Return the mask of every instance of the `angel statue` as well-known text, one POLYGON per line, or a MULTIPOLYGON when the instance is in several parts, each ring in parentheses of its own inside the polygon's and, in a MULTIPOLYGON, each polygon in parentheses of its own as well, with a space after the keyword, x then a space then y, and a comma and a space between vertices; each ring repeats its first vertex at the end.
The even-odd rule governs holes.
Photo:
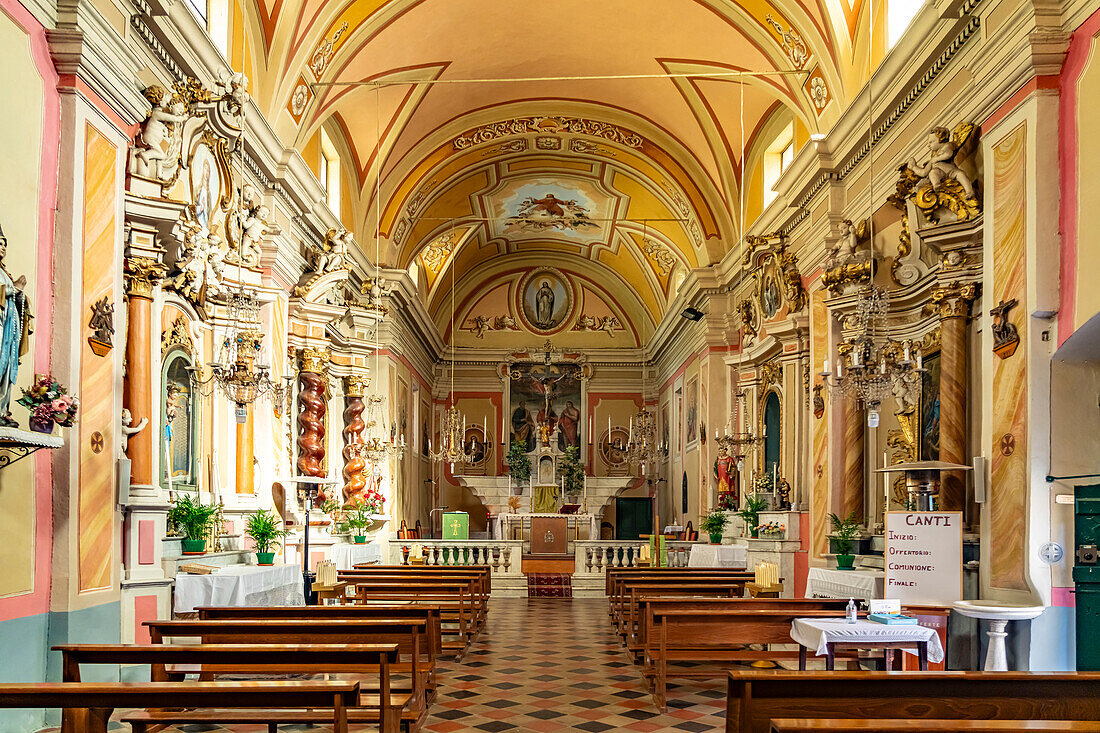
POLYGON ((326 234, 325 243, 319 253, 317 260, 316 273, 321 274, 342 269, 348 269, 348 249, 352 234, 347 229, 330 229, 326 234))
POLYGON ((923 165, 919 164, 915 157, 909 158, 908 168, 916 175, 929 181, 933 190, 938 191, 946 180, 954 180, 961 186, 966 199, 975 199, 972 179, 955 163, 970 152, 967 143, 971 140, 974 125, 965 124, 957 127, 954 136, 947 128, 940 126, 934 127, 929 131, 927 139, 930 156, 928 163, 923 165))
POLYGON ((478 339, 483 338, 486 331, 492 330, 492 321, 489 316, 474 316, 474 322, 470 330, 478 339))
POLYGON ((922 384, 922 377, 920 371, 903 371, 894 376, 891 388, 897 407, 896 414, 910 414, 918 408, 922 384))
MULTIPOLYGON (((173 92, 164 92, 158 101, 154 101, 137 140, 142 147, 134 149, 130 162, 130 173, 144 178, 153 178, 162 182, 168 181, 175 175, 182 138, 182 125, 188 118, 185 105, 179 100, 173 102, 173 92), (167 141, 166 147, 161 146, 167 141)), ((160 91, 159 87, 150 87, 145 93, 152 94, 160 91)))
POLYGON ((841 238, 831 252, 836 265, 846 264, 855 259, 860 250, 860 244, 869 238, 869 221, 865 219, 855 222, 849 219, 844 219, 841 223, 841 238))
POLYGON ((121 419, 122 447, 123 453, 127 452, 129 438, 144 429, 148 424, 148 418, 143 416, 138 424, 134 427, 132 415, 129 409, 123 407, 121 419))

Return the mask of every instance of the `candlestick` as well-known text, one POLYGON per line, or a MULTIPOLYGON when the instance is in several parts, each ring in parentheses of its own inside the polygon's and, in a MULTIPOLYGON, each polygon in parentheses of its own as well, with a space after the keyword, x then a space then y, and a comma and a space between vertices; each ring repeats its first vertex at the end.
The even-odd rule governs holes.
POLYGON ((822 371, 823 374, 828 374, 829 372, 829 361, 827 357, 826 357, 823 362, 823 366, 822 371))

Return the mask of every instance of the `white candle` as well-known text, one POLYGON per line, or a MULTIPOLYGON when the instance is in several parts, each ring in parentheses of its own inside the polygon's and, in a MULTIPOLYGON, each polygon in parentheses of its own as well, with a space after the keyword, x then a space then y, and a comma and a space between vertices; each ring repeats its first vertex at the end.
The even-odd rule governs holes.
POLYGON ((828 374, 829 372, 829 361, 827 357, 826 357, 823 362, 823 366, 822 371, 823 374, 828 374))
POLYGON ((922 356, 921 352, 918 351, 916 359, 917 368, 920 369, 922 368, 922 356))

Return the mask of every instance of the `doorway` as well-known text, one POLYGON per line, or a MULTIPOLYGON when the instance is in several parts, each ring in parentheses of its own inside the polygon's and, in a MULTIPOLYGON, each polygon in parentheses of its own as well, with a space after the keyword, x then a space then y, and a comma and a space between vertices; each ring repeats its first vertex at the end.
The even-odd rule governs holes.
POLYGON ((648 497, 617 497, 616 502, 616 518, 615 539, 620 540, 638 540, 642 534, 652 534, 653 499, 648 497))

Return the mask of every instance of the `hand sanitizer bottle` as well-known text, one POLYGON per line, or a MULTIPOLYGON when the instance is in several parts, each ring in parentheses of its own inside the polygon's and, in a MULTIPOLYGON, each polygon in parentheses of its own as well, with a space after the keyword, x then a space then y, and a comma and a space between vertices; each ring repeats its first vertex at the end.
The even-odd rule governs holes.
POLYGON ((857 607, 853 598, 850 598, 849 602, 846 608, 846 622, 850 624, 856 623, 857 619, 857 607))

